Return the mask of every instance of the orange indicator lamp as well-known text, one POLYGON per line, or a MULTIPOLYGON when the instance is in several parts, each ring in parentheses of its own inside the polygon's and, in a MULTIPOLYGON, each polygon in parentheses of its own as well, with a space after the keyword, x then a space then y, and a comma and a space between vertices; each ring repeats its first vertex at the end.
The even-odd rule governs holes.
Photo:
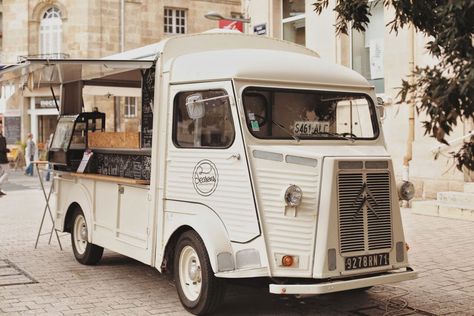
POLYGON ((294 262, 294 260, 292 256, 286 255, 282 257, 282 265, 286 267, 292 266, 294 262))

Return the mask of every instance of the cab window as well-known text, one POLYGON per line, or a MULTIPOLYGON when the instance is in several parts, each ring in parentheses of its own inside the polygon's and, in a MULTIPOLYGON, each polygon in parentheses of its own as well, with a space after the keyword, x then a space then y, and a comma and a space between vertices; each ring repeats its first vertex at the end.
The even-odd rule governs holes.
POLYGON ((328 91, 306 90, 274 89, 267 88, 251 87, 244 90, 243 101, 248 129, 255 137, 263 139, 336 139, 340 140, 355 139, 374 139, 378 137, 379 129, 374 105, 369 96, 360 93, 328 91))
POLYGON ((188 148, 228 148, 233 142, 235 135, 234 125, 233 125, 229 98, 225 90, 207 90, 205 91, 194 91, 178 93, 175 98, 174 107, 173 140, 177 147, 188 148))

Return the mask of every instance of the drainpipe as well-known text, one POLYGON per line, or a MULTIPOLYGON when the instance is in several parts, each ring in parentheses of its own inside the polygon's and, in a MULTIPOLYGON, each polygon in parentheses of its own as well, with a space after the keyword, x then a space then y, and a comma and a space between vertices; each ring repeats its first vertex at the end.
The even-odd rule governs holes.
MULTIPOLYGON (((412 159, 413 147, 413 142, 415 138, 415 131, 414 133, 415 125, 414 121, 415 119, 415 96, 412 92, 410 98, 408 105, 408 137, 407 142, 406 153, 403 159, 403 173, 402 177, 403 181, 409 181, 409 164, 412 159)), ((413 72, 415 68, 414 66, 415 60, 415 43, 414 45, 415 37, 415 29, 411 25, 408 31, 408 35, 409 61, 408 59, 409 67, 409 81, 410 85, 414 85, 414 77, 413 72)))
POLYGON ((120 51, 122 52, 124 51, 125 41, 125 0, 120 0, 120 51))

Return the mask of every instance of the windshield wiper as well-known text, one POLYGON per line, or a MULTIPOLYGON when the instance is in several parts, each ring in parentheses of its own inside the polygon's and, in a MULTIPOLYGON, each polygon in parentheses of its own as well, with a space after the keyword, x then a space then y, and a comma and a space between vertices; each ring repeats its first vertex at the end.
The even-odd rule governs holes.
POLYGON ((331 132, 319 132, 314 134, 315 135, 326 135, 334 137, 341 138, 347 140, 351 140, 349 141, 353 142, 355 141, 354 136, 353 134, 348 133, 346 133, 350 135, 350 137, 345 136, 342 134, 335 133, 331 132))
POLYGON ((271 118, 270 117, 271 122, 282 130, 290 136, 295 140, 298 142, 300 141, 300 138, 292 133, 286 128, 281 124, 275 121, 271 118))

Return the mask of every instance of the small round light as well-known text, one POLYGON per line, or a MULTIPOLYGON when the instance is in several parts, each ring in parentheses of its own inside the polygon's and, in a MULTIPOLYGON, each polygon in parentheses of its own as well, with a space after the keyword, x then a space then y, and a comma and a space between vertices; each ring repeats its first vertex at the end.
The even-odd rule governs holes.
POLYGON ((284 196, 286 204, 290 206, 295 207, 300 205, 303 195, 301 188, 295 185, 290 185, 287 189, 284 196))
POLYGON ((414 184, 408 181, 404 181, 398 184, 398 189, 399 199, 402 200, 409 201, 414 198, 415 193, 415 189, 414 184))
POLYGON ((294 261, 292 256, 286 255, 282 257, 282 265, 288 267, 293 265, 294 261))

